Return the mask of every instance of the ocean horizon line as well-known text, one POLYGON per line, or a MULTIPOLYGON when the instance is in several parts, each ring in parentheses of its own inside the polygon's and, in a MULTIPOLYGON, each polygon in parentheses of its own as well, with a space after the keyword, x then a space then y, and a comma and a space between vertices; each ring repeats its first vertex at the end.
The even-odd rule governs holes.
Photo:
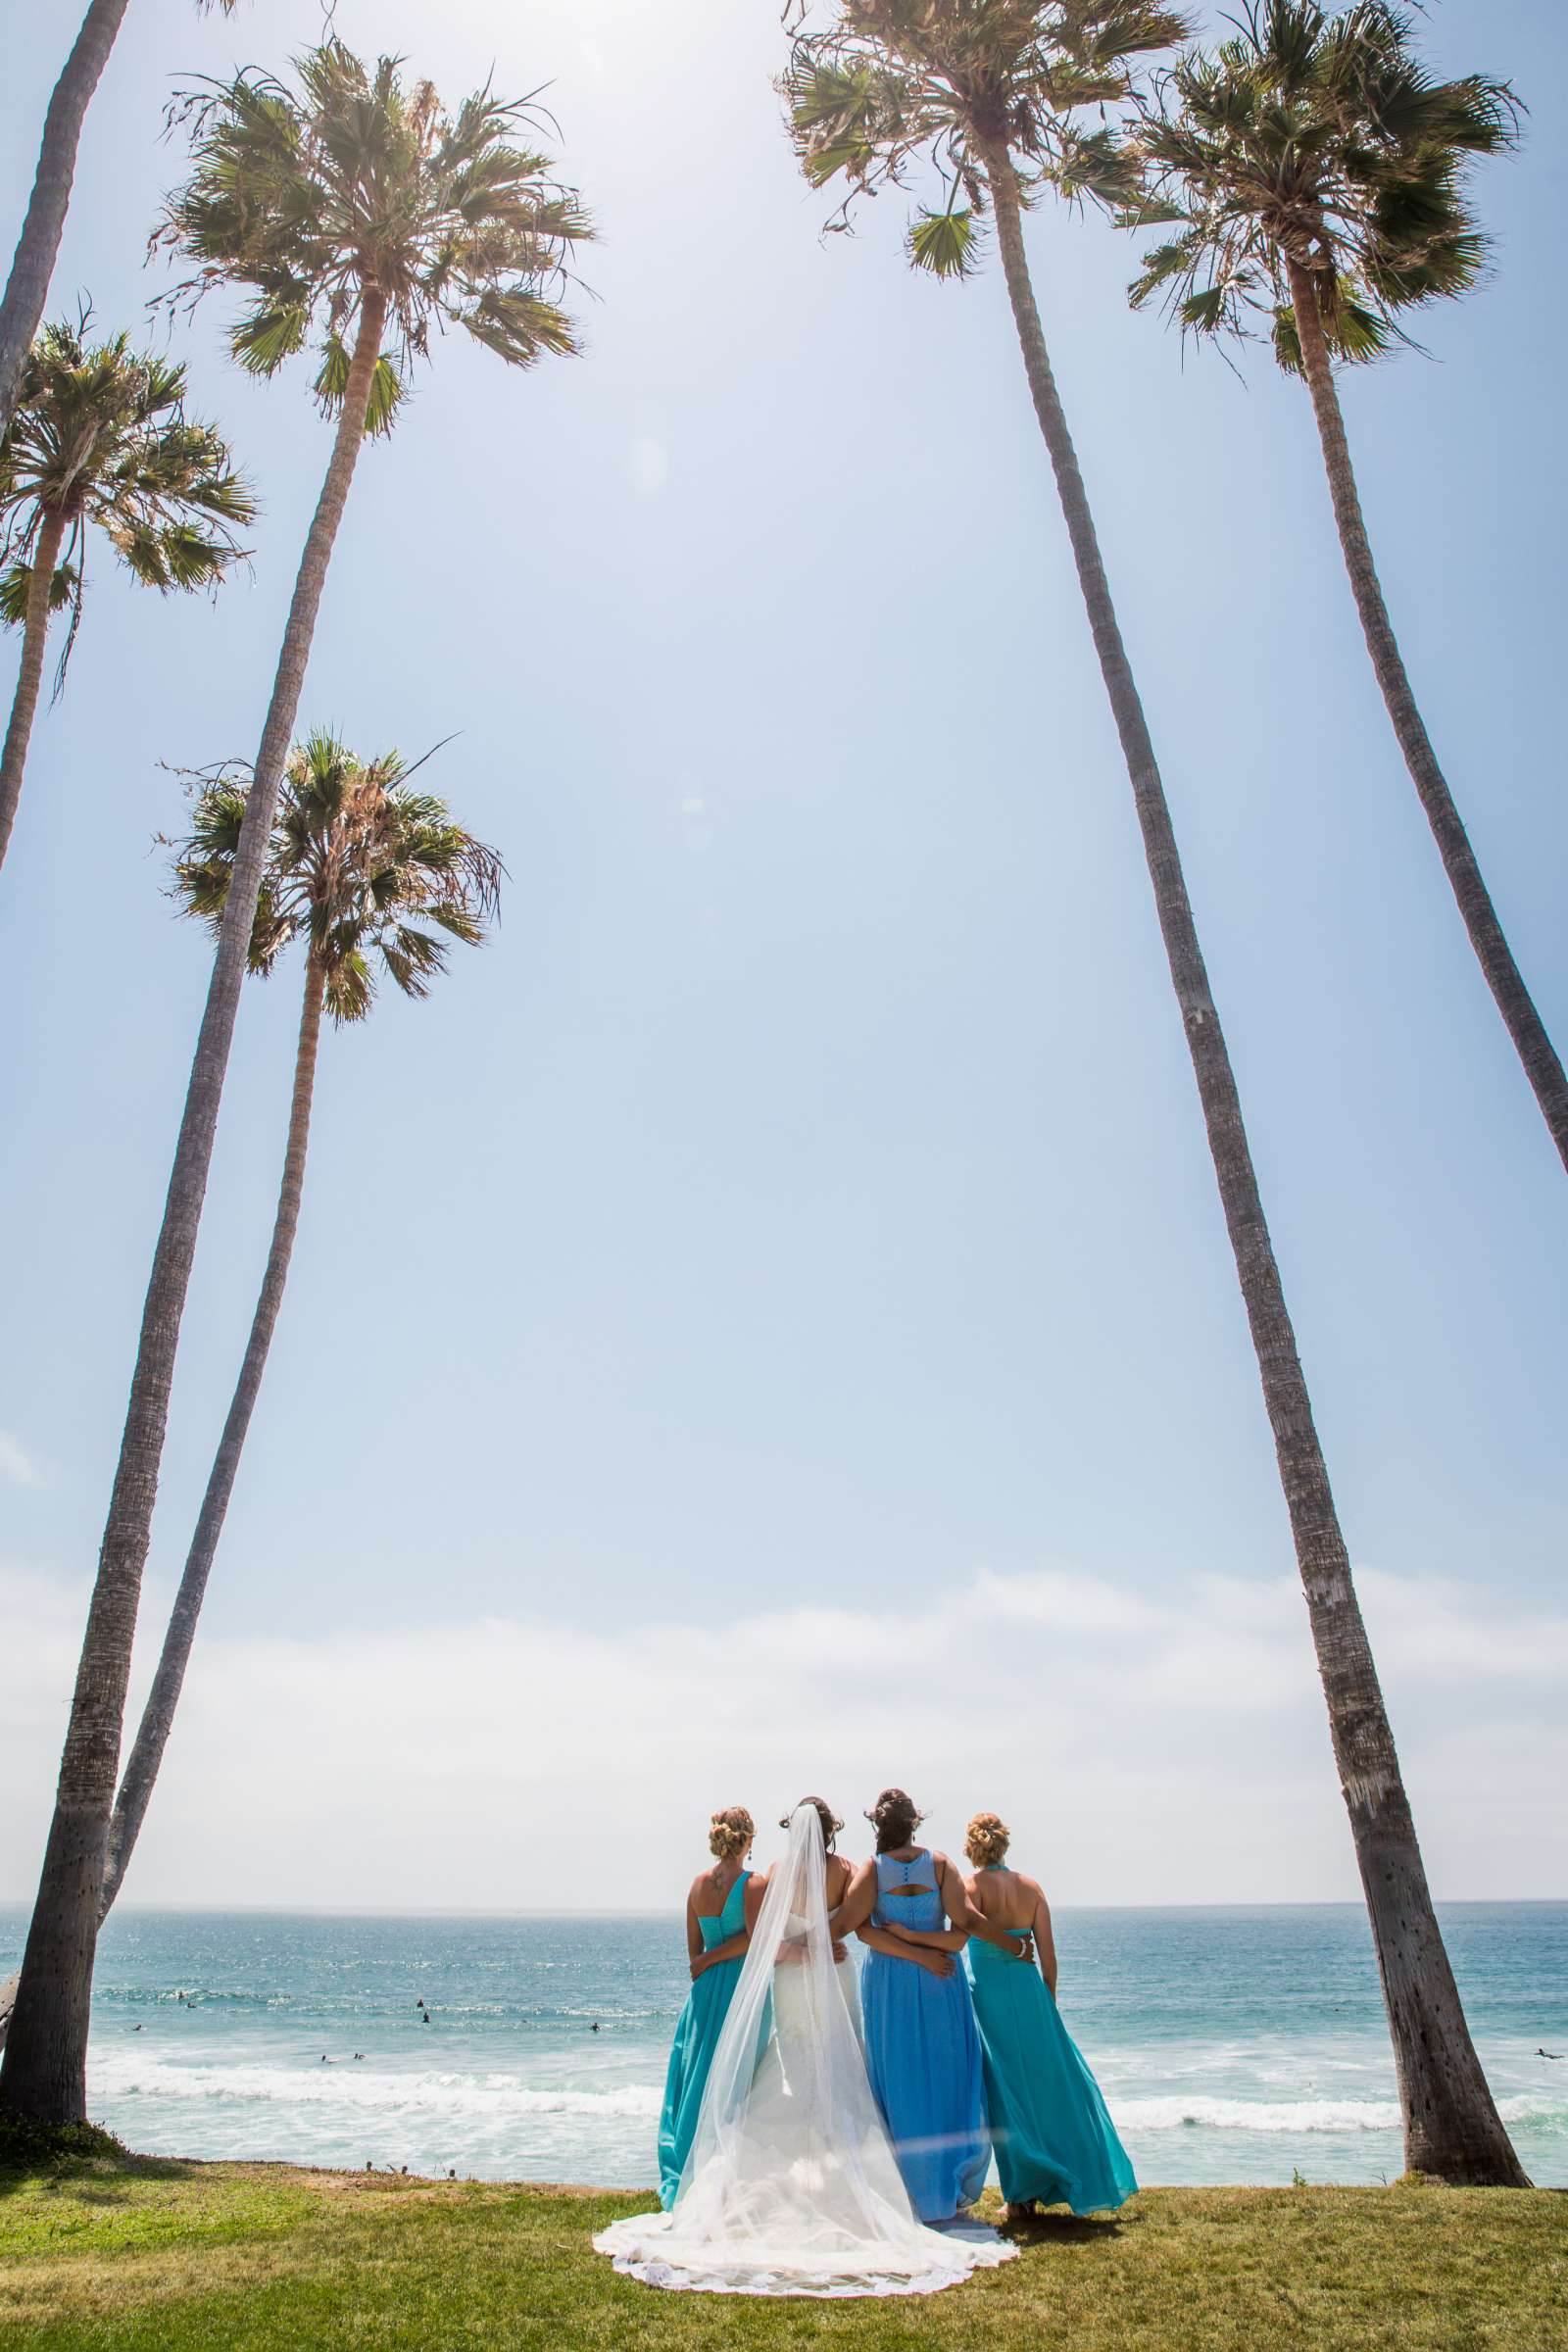
MULTIPOLYGON (((112 1917, 252 1917, 259 1918, 518 1920, 545 1922, 681 1920, 681 1905, 569 1907, 405 1904, 400 1903, 332 1905, 293 1902, 120 1902, 112 1917)), ((1254 1915, 1259 1913, 1365 1911, 1359 1897, 1188 1902, 1151 1901, 1115 1903, 1052 1901, 1053 1916, 1099 1914, 1254 1915)), ((1568 1894, 1529 1896, 1435 1896, 1438 1910, 1543 1909, 1568 1906, 1568 1894)), ((33 1898, 0 1895, 0 1912, 28 1912, 33 1898)))

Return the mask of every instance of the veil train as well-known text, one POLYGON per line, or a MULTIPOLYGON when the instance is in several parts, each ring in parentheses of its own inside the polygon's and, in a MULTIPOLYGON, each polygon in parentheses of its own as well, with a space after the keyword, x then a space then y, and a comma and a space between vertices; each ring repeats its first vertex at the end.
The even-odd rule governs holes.
POLYGON ((636 2216, 612 2225, 592 2241, 622 2272, 653 2285, 699 2291, 828 2298, 938 2291, 1015 2252, 990 2230, 932 2230, 914 2218, 875 2100, 828 1935, 822 1828, 815 1807, 806 1804, 792 1814, 786 1857, 774 1868, 709 2076, 692 2148, 672 2210, 636 2216))

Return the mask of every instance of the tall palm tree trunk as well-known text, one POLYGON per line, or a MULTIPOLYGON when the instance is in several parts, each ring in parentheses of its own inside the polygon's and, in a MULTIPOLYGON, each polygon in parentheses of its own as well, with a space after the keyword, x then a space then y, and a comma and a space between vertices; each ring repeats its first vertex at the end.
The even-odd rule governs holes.
POLYGON ((216 1555, 285 1290, 298 1224, 309 1139, 325 973, 313 953, 307 958, 285 1158, 270 1246, 247 1346, 165 1638, 159 1663, 115 1802, 99 1914, 100 1925, 118 1895, 141 1828, 173 1721, 213 1561, 216 1555))
MULTIPOLYGON (((115 1803, 98 1916, 100 1927, 118 1894, 139 1834, 172 1724, 207 1586, 284 1293, 298 1223, 309 1139, 324 985, 322 970, 314 956, 308 958, 284 1164, 272 1237, 247 1348, 166 1635, 158 1666, 115 1803)), ((0 1984, 0 2047, 5 2042, 21 1971, 0 1984)))
POLYGON ((120 28, 129 0, 91 0, 47 110, 35 178, 0 308, 0 433, 10 424, 22 368, 41 318, 69 207, 82 122, 120 28))
POLYGON ((322 588, 360 450, 387 305, 380 289, 368 285, 330 461, 301 560, 234 863, 146 1299, 122 1446, 66 1736, 56 1801, 0 2075, 0 2106, 46 2124, 69 2124, 85 2116, 85 2064, 94 1950, 141 1582, 149 1543, 174 1363, 223 1084, 278 789, 293 729, 322 588))
POLYGON ((65 518, 50 512, 44 516, 35 545, 24 616, 19 675, 3 749, 0 753, 0 866, 4 861, 20 799, 31 731, 39 698, 54 580, 65 529, 65 518))
POLYGON ((1292 259, 1287 264, 1304 372, 1313 404, 1340 541, 1369 654, 1398 745, 1426 814, 1470 942, 1561 1157, 1568 1168, 1568 1076, 1519 970, 1416 704, 1377 574, 1361 508, 1312 271, 1292 259))
POLYGON ((1016 178, 1004 147, 988 141, 983 148, 1008 293, 1038 419, 1053 465, 1091 626, 1135 797, 1164 945, 1182 1016, 1274 1439, 1328 1711, 1332 1740, 1371 1921, 1400 2090, 1407 2166, 1457 2183, 1527 2184, 1474 2051, 1438 1925, 1272 1247, 1228 1052, 1207 979, 1159 770, 1118 624, 1078 463, 1052 370, 1027 266, 1016 178))

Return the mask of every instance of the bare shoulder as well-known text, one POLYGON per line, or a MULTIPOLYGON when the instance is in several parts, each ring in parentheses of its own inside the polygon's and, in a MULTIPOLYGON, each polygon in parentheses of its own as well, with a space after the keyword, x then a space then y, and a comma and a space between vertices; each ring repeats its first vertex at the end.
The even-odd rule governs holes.
POLYGON ((1019 1884, 1036 1904, 1050 1909, 1044 1889, 1038 1880, 1026 1874, 1015 1874, 1019 1884))

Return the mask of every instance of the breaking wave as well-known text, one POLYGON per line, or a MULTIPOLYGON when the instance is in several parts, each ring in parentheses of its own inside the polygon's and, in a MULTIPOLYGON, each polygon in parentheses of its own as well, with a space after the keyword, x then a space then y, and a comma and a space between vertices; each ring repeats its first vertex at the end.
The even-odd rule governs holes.
MULTIPOLYGON (((610 2119, 652 2119, 660 2112, 661 2092, 649 2083, 627 2083, 601 2088, 543 2083, 513 2074, 424 2070, 402 2072, 341 2058, 325 2066, 172 2062, 114 2047, 94 2056, 89 2082, 95 2101, 238 2104, 333 2109, 367 2115, 491 2120, 529 2115, 610 2119)), ((1195 2131, 1285 2134, 1396 2132, 1401 2124, 1395 2100, 1312 2097, 1271 2102, 1201 2095, 1166 2094, 1110 2099, 1117 2128, 1132 2133, 1195 2131)), ((1529 2093, 1498 2101, 1504 2123, 1551 2129, 1568 2127, 1568 2104, 1529 2093)))
MULTIPOLYGON (((1111 2101, 1114 2120, 1123 2132, 1146 2132, 1185 2129, 1292 2134, 1398 2131, 1402 2120, 1396 2101, 1323 2098, 1266 2102, 1200 2096, 1165 2095, 1111 2101)), ((1498 2109, 1504 2123, 1548 2126, 1568 2124, 1568 2106, 1527 2094, 1499 2100, 1498 2109)))
POLYGON ((662 2102, 659 2089, 640 2083, 596 2090, 543 2085, 507 2074, 478 2075, 431 2071, 399 2073, 349 2060, 317 2067, 253 2064, 175 2064, 112 2049, 93 2056, 88 2075, 92 2102, 166 2101, 320 2107, 372 2115, 499 2118, 525 2114, 627 2119, 657 2117, 662 2102))

